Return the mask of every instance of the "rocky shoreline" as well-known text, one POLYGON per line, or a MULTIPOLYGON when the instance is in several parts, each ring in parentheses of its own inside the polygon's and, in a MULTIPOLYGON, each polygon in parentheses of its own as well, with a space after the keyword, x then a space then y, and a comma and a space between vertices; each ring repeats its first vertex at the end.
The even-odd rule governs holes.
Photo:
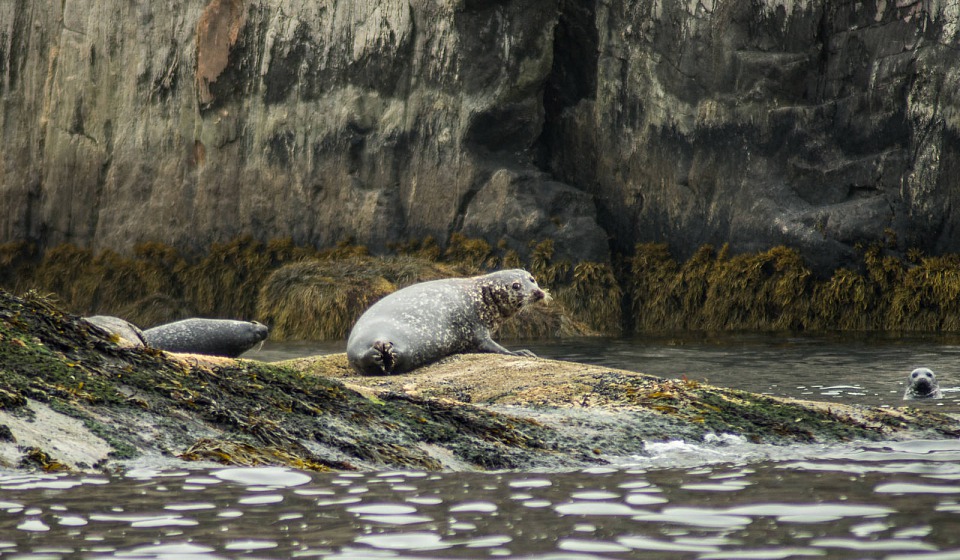
POLYGON ((709 434, 736 434, 755 442, 781 444, 958 437, 960 424, 949 415, 910 408, 886 409, 787 400, 680 380, 667 380, 633 372, 541 359, 484 355, 458 355, 404 376, 359 377, 349 369, 343 354, 305 358, 277 364, 169 353, 130 346, 31 292, 20 298, 0 290, 0 468, 76 470, 122 469, 131 463, 154 460, 169 463, 205 461, 239 465, 278 464, 313 470, 393 469, 448 470, 531 469, 562 470, 607 463, 616 457, 643 453, 644 441, 701 441, 709 434))

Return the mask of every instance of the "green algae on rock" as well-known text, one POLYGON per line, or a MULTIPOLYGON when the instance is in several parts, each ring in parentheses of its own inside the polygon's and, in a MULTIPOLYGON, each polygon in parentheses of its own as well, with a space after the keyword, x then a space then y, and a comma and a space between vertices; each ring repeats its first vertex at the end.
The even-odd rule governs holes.
MULTIPOLYGON (((47 463, 69 464, 74 468, 105 466, 137 456, 216 460, 236 464, 281 463, 303 468, 394 468, 441 469, 453 464, 468 468, 511 468, 581 464, 574 441, 553 442, 552 431, 534 422, 481 409, 400 395, 371 398, 335 380, 253 361, 174 354, 122 345, 80 318, 63 312, 34 292, 19 298, 0 290, 0 388, 4 396, 0 424, 11 427, 11 439, 23 447, 39 447, 13 420, 40 413, 49 426, 61 419, 70 424, 72 437, 108 443, 108 452, 80 462, 71 447, 48 441, 47 463)), ((0 461, 9 467, 20 463, 17 444, 0 442, 0 461)))
POLYGON ((885 409, 794 401, 607 368, 532 358, 483 354, 456 355, 403 376, 360 377, 349 368, 344 354, 299 359, 275 365, 245 360, 170 353, 122 344, 80 318, 63 312, 35 292, 19 298, 0 290, 0 426, 7 427, 0 441, 0 466, 58 470, 121 467, 130 459, 203 460, 245 465, 282 464, 305 469, 570 469, 642 453, 645 441, 702 440, 709 434, 734 433, 754 441, 778 444, 959 436, 960 427, 952 416, 912 409, 885 409))
MULTIPOLYGON (((535 358, 480 354, 456 355, 402 376, 362 376, 351 370, 342 354, 296 359, 283 363, 299 371, 334 376, 354 388, 363 388, 376 394, 401 392, 421 398, 450 399, 489 407, 521 416, 533 414, 540 422, 563 432, 563 421, 570 411, 585 412, 587 416, 599 411, 615 411, 624 423, 632 424, 630 435, 634 440, 702 439, 708 433, 728 433, 741 435, 754 442, 778 444, 893 439, 922 435, 935 438, 960 436, 960 423, 950 416, 907 408, 895 409, 856 406, 772 397, 685 380, 665 379, 640 373, 597 366, 535 358), (547 410, 560 414, 543 414, 547 410)), ((629 442, 616 442, 618 452, 631 453, 629 442)), ((588 426, 591 420, 580 415, 578 422, 588 426)))

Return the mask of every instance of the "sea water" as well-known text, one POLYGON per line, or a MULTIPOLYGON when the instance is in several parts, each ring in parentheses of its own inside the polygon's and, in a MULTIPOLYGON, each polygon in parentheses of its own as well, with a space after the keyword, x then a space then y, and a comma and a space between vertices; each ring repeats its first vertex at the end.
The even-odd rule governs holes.
MULTIPOLYGON (((281 467, 227 468, 205 464, 187 468, 144 464, 113 474, 36 474, 0 471, 0 558, 585 558, 779 559, 784 558, 960 558, 960 440, 774 446, 753 444, 731 435, 716 435, 699 442, 649 442, 641 454, 615 458, 611 465, 569 472, 366 472, 310 473, 281 467)), ((543 356, 620 367, 667 377, 686 377, 763 393, 882 406, 900 406, 907 372, 921 365, 935 370, 945 391, 945 399, 911 404, 951 413, 957 411, 957 355, 960 349, 952 340, 932 337, 909 339, 872 338, 739 336, 663 337, 656 339, 591 339, 521 344, 543 356)), ((277 359, 343 349, 297 344, 267 346, 246 358, 277 359)))

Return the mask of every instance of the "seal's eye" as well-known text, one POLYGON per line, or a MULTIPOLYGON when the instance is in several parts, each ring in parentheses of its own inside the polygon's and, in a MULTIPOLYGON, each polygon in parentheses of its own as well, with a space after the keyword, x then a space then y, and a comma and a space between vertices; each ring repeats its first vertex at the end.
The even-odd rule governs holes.
POLYGON ((914 378, 918 377, 918 372, 914 372, 912 375, 913 379, 914 378))
POLYGON ((512 288, 515 290, 519 290, 521 289, 521 285, 520 282, 515 282, 512 284, 512 288))

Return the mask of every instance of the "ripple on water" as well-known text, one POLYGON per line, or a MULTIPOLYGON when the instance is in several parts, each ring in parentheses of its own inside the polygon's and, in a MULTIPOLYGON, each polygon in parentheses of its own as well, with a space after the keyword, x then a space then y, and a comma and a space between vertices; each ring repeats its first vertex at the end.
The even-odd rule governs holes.
POLYGON ((276 504, 284 501, 284 496, 280 494, 262 494, 260 495, 255 495, 245 496, 238 499, 237 503, 243 505, 263 505, 276 504))
POLYGON ((59 525, 70 527, 81 527, 87 525, 88 521, 82 517, 68 515, 59 517, 57 521, 59 525))
POLYGON ((621 497, 619 494, 607 491, 583 491, 579 492, 575 492, 571 494, 571 498, 578 500, 608 500, 617 499, 621 497))
POLYGON ((270 549, 278 547, 279 543, 273 540, 251 539, 230 541, 224 545, 225 550, 236 551, 249 551, 270 549))
POLYGON ((601 501, 575 501, 556 505, 553 509, 558 513, 562 515, 583 515, 606 516, 629 516, 636 515, 643 512, 643 510, 638 510, 624 504, 601 501))
POLYGON ((190 511, 203 510, 216 509, 217 505, 207 502, 199 502, 195 503, 172 503, 164 505, 164 509, 175 511, 190 511))
POLYGON ((470 502, 465 502, 451 506, 449 510, 450 513, 492 513, 497 511, 497 505, 488 501, 472 501, 470 502))
POLYGON ((896 551, 916 551, 921 552, 936 551, 938 547, 924 542, 897 539, 875 540, 868 541, 853 539, 829 538, 822 538, 820 539, 815 539, 809 543, 813 546, 824 548, 836 548, 860 551, 887 551, 891 552, 896 551))
POLYGON ((532 479, 525 479, 513 480, 508 483, 510 488, 520 489, 541 488, 552 486, 552 482, 550 480, 541 478, 534 478, 532 479))
POLYGON ((654 494, 642 492, 632 492, 626 495, 625 502, 628 504, 633 506, 656 505, 654 504, 668 503, 667 499, 658 494, 654 494))
POLYGON ((402 504, 380 503, 378 504, 371 504, 359 505, 346 508, 348 512, 358 515, 362 520, 384 524, 395 525, 408 525, 433 521, 433 518, 421 515, 416 515, 418 510, 414 507, 402 504))
POLYGON ((376 504, 368 504, 353 506, 346 508, 348 512, 365 515, 396 515, 417 513, 417 508, 401 504, 378 503, 376 504))
POLYGON ((41 520, 37 519, 28 519, 21 522, 16 528, 22 531, 35 532, 46 532, 50 530, 50 527, 41 520))
POLYGON ((5 482, 0 482, 0 490, 62 490, 74 488, 83 485, 82 481, 78 479, 57 477, 53 476, 38 476, 36 477, 15 477, 15 479, 5 482))
POLYGON ((213 559, 224 558, 221 556, 210 555, 216 550, 212 547, 188 543, 171 543, 164 544, 141 546, 123 551, 117 551, 113 553, 112 557, 148 558, 167 559, 182 558, 186 559, 195 558, 213 559))
POLYGON ((285 488, 303 485, 311 481, 311 477, 306 474, 282 467, 246 467, 242 468, 231 468, 218 470, 211 473, 212 476, 218 479, 250 486, 273 488, 285 488))
POLYGON ((357 537, 354 542, 367 545, 377 549, 405 551, 426 551, 446 549, 451 547, 451 543, 445 543, 438 534, 430 532, 404 532, 397 533, 370 535, 365 535, 357 537))
POLYGON ((800 557, 821 557, 826 555, 825 551, 818 549, 802 547, 770 547, 772 548, 755 549, 751 550, 745 549, 741 549, 708 553, 698 555, 697 560, 783 560, 800 557))
POLYGON ((960 494, 960 486, 950 485, 938 485, 914 483, 900 483, 894 482, 890 483, 881 484, 875 487, 874 492, 882 494, 960 494))
POLYGON ((895 512, 892 508, 881 506, 866 505, 821 503, 817 504, 788 504, 767 503, 735 507, 727 510, 726 513, 762 517, 773 517, 781 522, 804 523, 819 523, 839 520, 846 517, 883 517, 895 512))
POLYGON ((696 508, 678 507, 668 507, 657 513, 641 513, 633 517, 634 520, 662 523, 668 523, 694 526, 700 528, 731 529, 740 529, 749 525, 752 521, 751 517, 736 514, 727 511, 696 508))
POLYGON ((193 519, 186 519, 179 515, 158 515, 124 514, 117 515, 111 514, 91 514, 88 520, 99 522, 116 522, 129 523, 130 526, 136 528, 150 528, 170 526, 194 526, 199 523, 193 519))
POLYGON ((659 540, 643 536, 624 536, 617 539, 617 542, 632 549, 642 550, 672 552, 713 552, 721 550, 718 546, 710 544, 693 544, 659 540))
POLYGON ((632 550, 630 547, 614 542, 594 540, 576 539, 565 538, 567 539, 560 539, 557 547, 561 550, 576 552, 603 553, 628 552, 632 550))
POLYGON ((750 483, 746 481, 724 481, 713 483, 685 483, 679 487, 684 490, 693 491, 731 492, 742 490, 750 486, 750 483))

